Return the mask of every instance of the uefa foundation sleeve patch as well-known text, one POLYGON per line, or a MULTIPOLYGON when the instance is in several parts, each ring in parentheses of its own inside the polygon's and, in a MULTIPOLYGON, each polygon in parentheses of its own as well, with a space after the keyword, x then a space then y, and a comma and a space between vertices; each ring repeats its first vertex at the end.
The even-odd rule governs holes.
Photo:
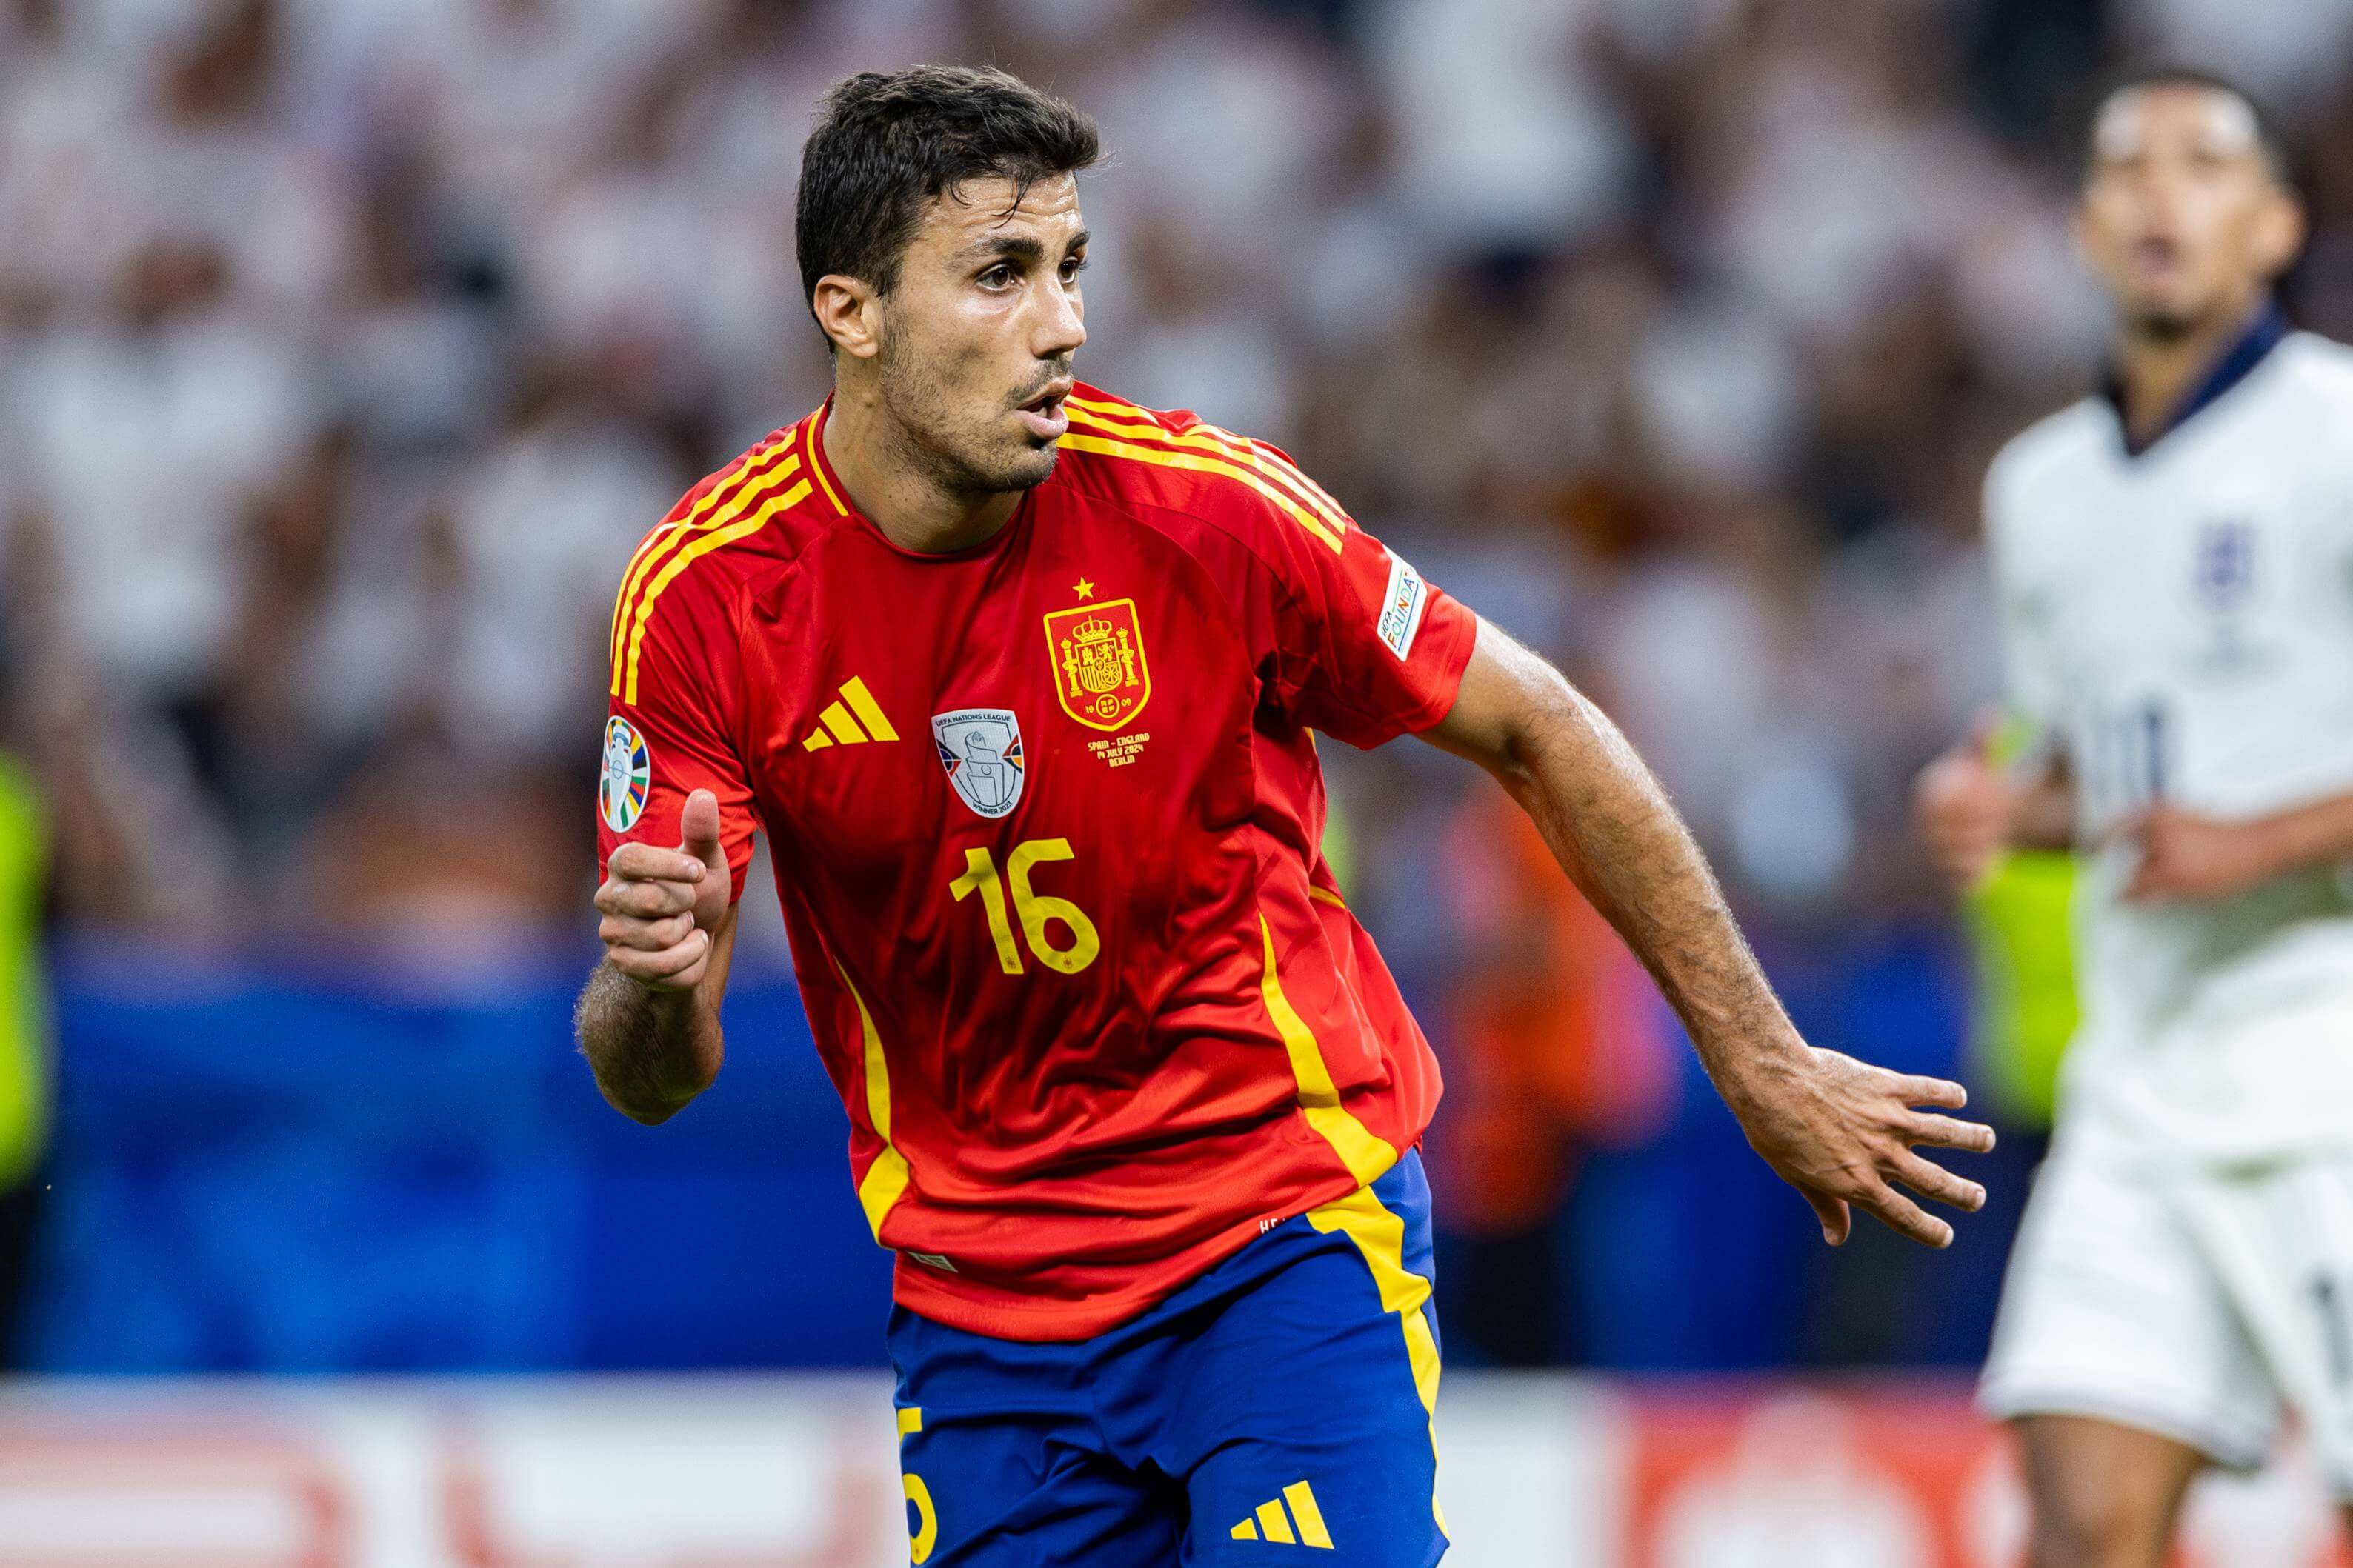
POLYGON ((638 819, 648 800, 650 784, 649 752, 643 738, 628 720, 616 715, 608 720, 604 737, 604 763, 599 792, 602 815, 607 826, 618 834, 628 832, 638 819))
POLYGON ((1405 560, 1392 552, 1387 585, 1377 624, 1378 637, 1400 661, 1406 660, 1421 623, 1428 597, 1422 575, 1405 560))

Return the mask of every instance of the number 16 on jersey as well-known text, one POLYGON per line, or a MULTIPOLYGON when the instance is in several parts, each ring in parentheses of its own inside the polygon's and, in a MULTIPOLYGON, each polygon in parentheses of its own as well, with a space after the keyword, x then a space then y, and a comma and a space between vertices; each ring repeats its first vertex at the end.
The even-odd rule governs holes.
POLYGON ((1089 966, 1100 953, 1099 932, 1084 911, 1070 900, 1034 892, 1029 876, 1038 863, 1073 859, 1073 851, 1066 837, 1025 840, 1011 849, 1001 879, 990 851, 983 846, 966 849, 966 870, 950 883, 950 890, 958 903, 978 892, 1000 966, 1006 973, 1018 975, 1026 972, 1008 910, 1009 888, 1011 908, 1028 948, 1038 963, 1064 974, 1074 974, 1089 966), (1053 944, 1049 922, 1058 922, 1067 929, 1071 939, 1065 946, 1053 944))

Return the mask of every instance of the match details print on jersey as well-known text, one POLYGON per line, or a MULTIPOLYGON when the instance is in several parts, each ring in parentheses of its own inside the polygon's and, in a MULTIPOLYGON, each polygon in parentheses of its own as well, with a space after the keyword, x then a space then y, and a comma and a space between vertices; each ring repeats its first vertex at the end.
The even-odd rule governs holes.
POLYGON ((1345 1196, 1415 1144, 1440 1091, 1429 1048, 1321 858, 1325 798, 1310 729, 1366 747, 1444 718, 1472 653, 1476 620, 1362 530, 1279 449, 1178 414, 1154 413, 1082 386, 1054 472, 982 546, 933 557, 901 550, 853 508, 825 457, 825 408, 770 437, 691 491, 649 535, 625 574, 613 623, 612 718, 599 821, 603 854, 629 839, 674 845, 684 796, 710 788, 739 895, 755 829, 765 832, 811 1028, 849 1114, 850 1167, 878 1240, 899 1253, 898 1299, 936 1321, 1007 1339, 1083 1338, 1132 1316, 1278 1221, 1345 1196))

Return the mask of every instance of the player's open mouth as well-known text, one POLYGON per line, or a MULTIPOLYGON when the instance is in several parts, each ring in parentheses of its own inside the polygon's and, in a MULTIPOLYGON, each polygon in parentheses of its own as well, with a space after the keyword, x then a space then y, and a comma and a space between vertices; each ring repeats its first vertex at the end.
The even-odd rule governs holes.
POLYGON ((1050 385, 1017 410, 1037 437, 1049 441, 1059 438, 1069 428, 1065 402, 1072 384, 1063 381, 1050 385))

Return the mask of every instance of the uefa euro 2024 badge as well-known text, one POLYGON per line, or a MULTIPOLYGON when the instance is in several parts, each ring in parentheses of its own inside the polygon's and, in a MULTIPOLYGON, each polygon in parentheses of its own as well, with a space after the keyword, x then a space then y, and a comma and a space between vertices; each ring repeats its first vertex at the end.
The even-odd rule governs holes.
POLYGON ((1026 776, 1026 765, 1018 717, 1009 710, 962 709, 933 716, 932 724, 939 760, 954 790, 967 806, 985 818, 995 819, 1008 816, 1019 802, 1026 776))
POLYGON ((600 805, 605 823, 616 833, 626 833, 637 823, 648 800, 650 784, 649 752, 644 740, 628 721, 617 715, 610 718, 605 730, 603 771, 600 784, 600 805))

